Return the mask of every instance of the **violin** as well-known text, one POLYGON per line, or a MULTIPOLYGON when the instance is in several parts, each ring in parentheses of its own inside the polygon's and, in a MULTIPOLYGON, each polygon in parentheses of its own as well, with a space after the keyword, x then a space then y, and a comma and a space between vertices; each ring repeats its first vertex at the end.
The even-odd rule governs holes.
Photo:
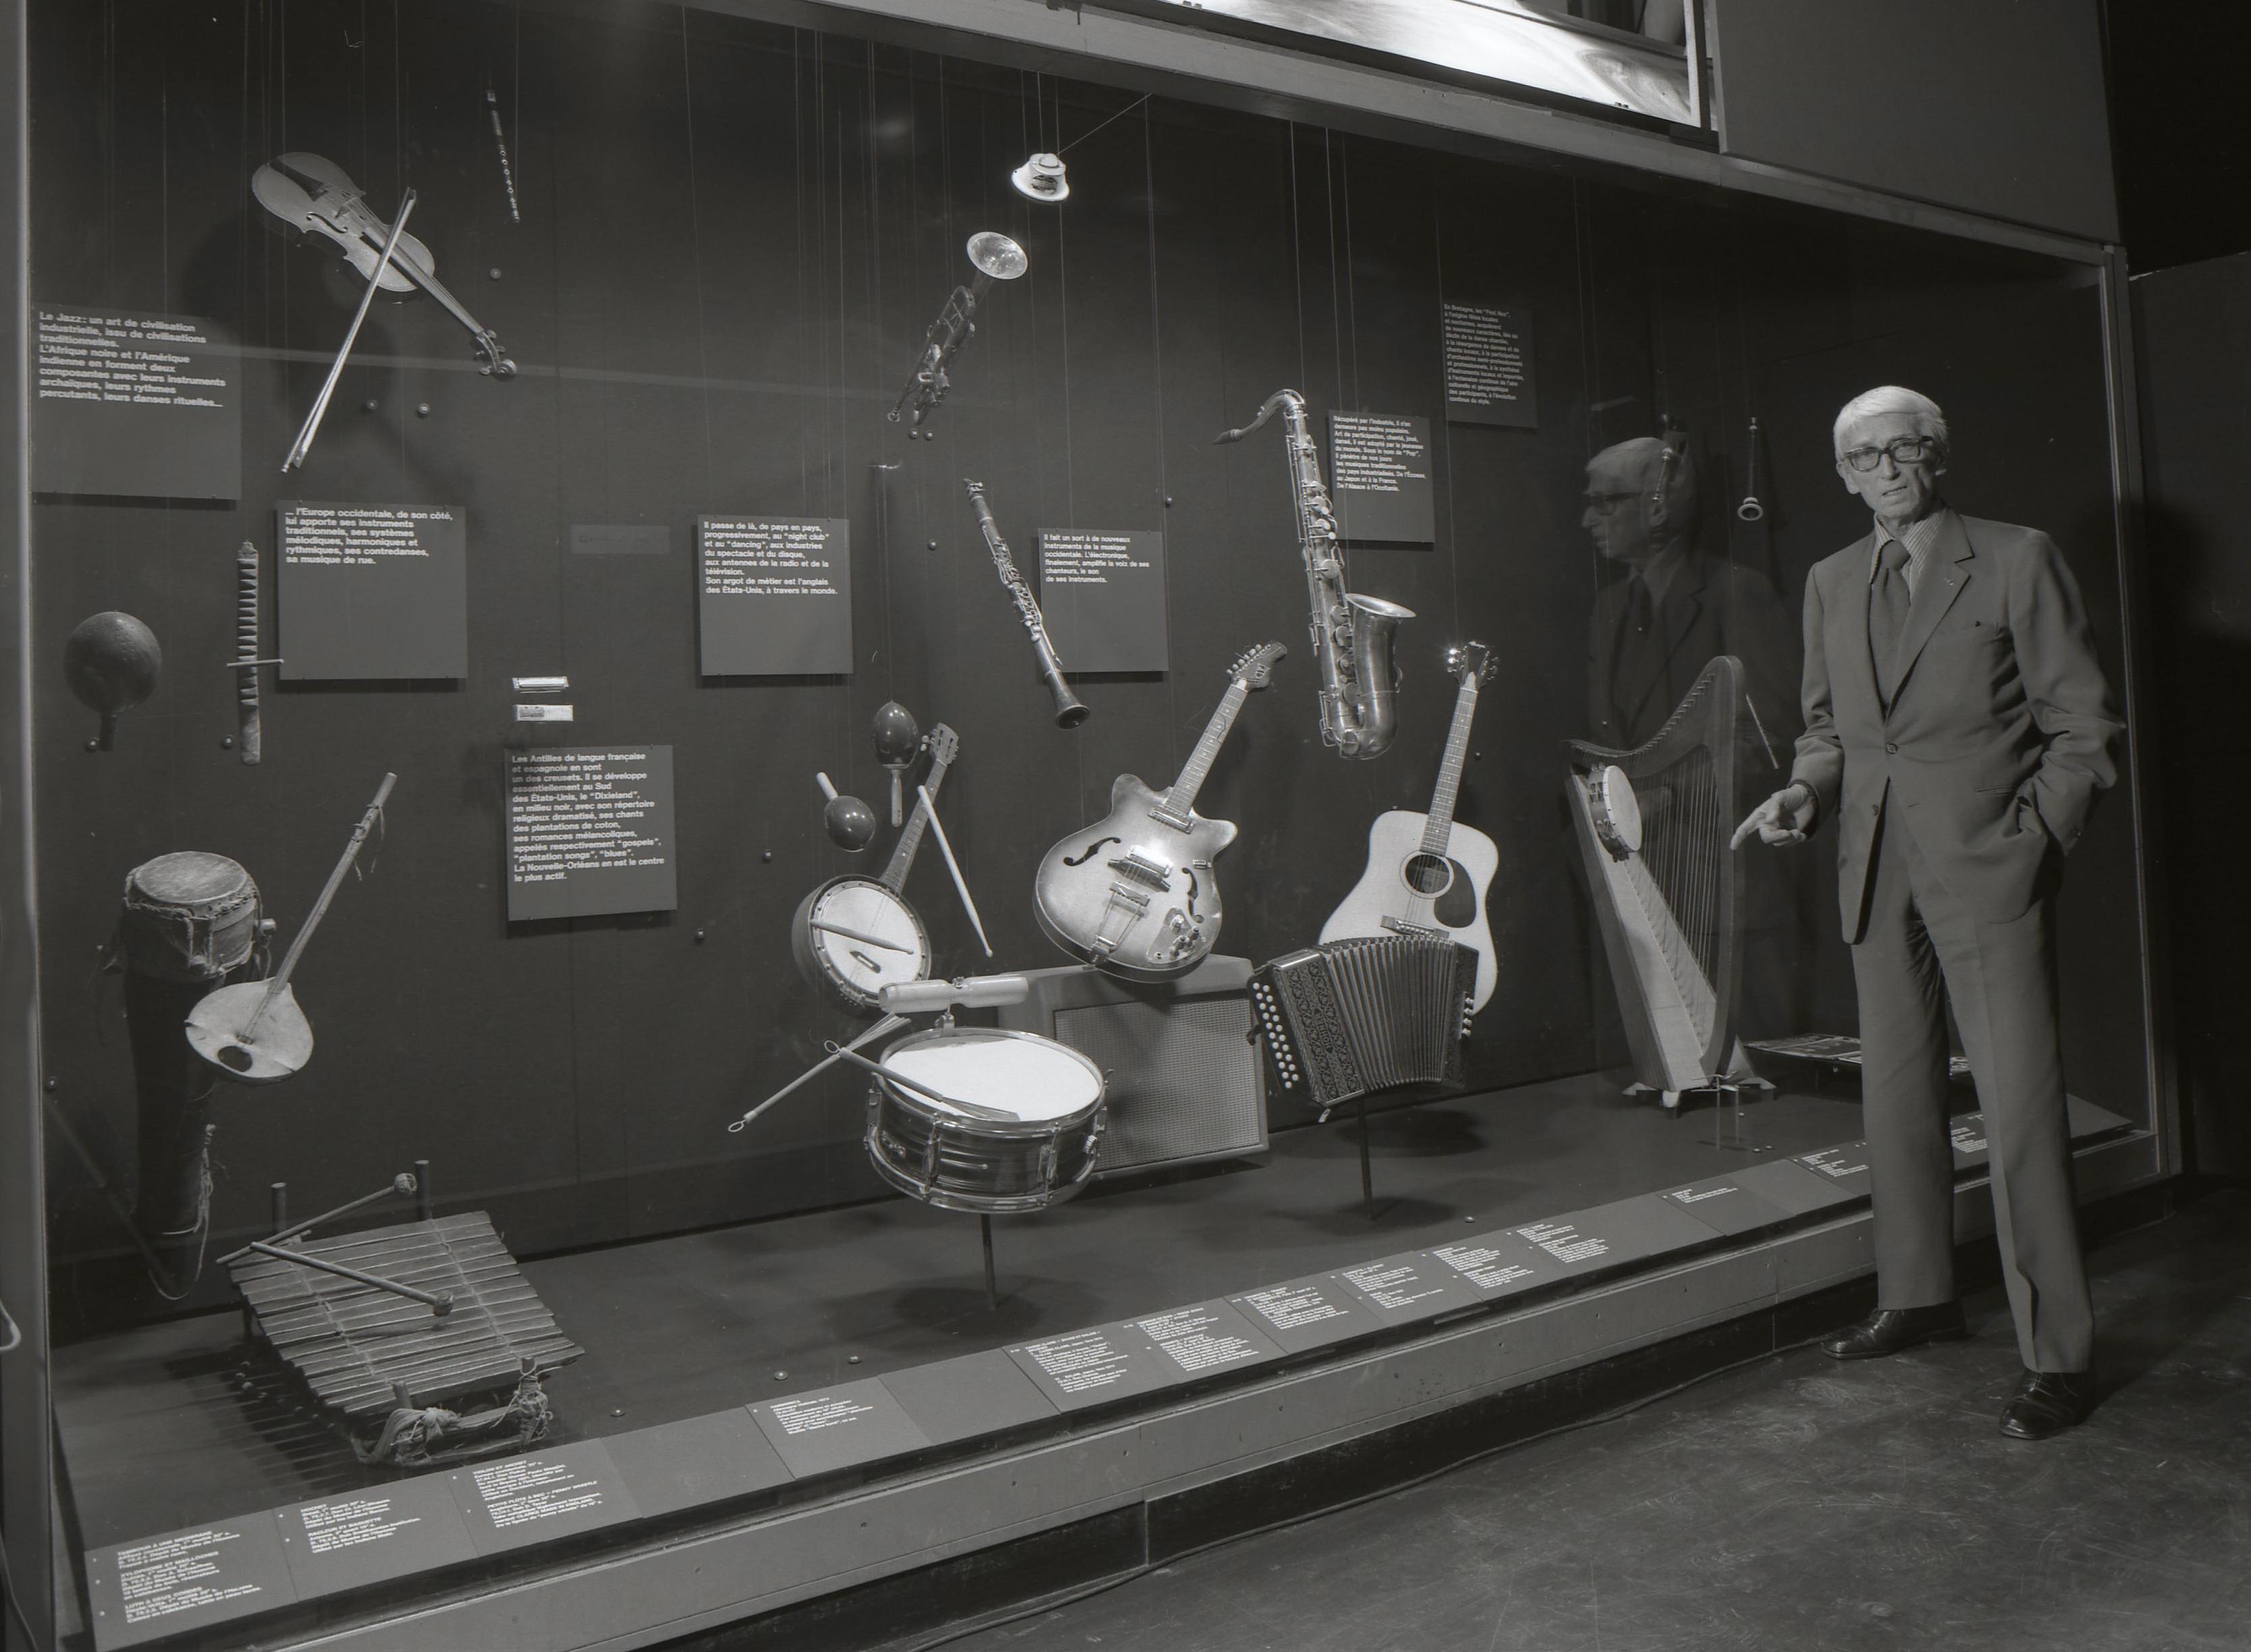
POLYGON ((419 290, 429 294, 472 335, 482 374, 505 379, 517 371, 494 334, 476 320, 437 278, 434 258, 425 242, 401 230, 387 261, 382 257, 393 227, 369 207, 362 191, 344 170, 322 156, 299 152, 281 155, 255 170, 250 185, 255 199, 283 225, 304 236, 321 236, 333 243, 364 280, 374 275, 377 290, 407 297, 419 290))

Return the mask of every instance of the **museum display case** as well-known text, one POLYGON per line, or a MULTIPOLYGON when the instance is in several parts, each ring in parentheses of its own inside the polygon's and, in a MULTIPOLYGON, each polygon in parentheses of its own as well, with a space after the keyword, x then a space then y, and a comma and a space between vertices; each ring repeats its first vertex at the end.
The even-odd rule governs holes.
MULTIPOLYGON (((2136 708, 2114 274, 2097 249, 1454 140, 1422 143, 777 6, 54 1, 30 5, 32 775, 59 1618, 77 1645, 384 1643, 403 1621, 475 1640, 474 1603, 514 1591, 523 1645, 641 1644, 1087 1517, 1866 1274, 1855 1002, 1831 832, 1797 850, 1728 847, 1735 822, 1786 780, 1799 734, 1807 570, 1868 530, 1832 449, 1836 410, 1874 384, 1913 385, 1946 410, 1950 503, 2054 536, 2125 717, 2136 708), (581 1595, 566 1579, 606 1565, 642 1580, 581 1595)), ((2067 857, 2058 966, 2082 1197, 2167 1170, 2131 738, 2122 777, 2067 857)), ((1616 130, 1708 154, 1699 57, 1660 42, 1631 48, 1681 107, 1619 110, 1616 130)), ((1956 1059, 1962 1234, 1988 1228, 1975 1075, 1956 1059)))

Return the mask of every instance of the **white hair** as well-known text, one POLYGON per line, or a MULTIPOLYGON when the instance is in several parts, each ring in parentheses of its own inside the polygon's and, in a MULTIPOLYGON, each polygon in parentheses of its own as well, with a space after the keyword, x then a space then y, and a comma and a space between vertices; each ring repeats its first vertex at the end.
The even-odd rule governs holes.
POLYGON ((1838 414, 1832 430, 1832 446, 1837 457, 1842 458, 1846 431, 1862 420, 1880 415, 1902 414, 1915 418, 1924 434, 1933 439, 1943 452, 1951 447, 1945 415, 1936 403, 1918 392, 1898 385, 1884 385, 1865 391, 1848 401, 1838 414))

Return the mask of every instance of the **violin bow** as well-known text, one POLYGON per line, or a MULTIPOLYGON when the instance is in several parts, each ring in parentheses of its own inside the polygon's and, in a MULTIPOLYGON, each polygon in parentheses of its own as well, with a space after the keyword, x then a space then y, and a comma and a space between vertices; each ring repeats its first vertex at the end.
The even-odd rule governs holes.
POLYGON ((380 283, 418 197, 411 188, 405 193, 351 324, 319 393, 281 467, 284 475, 301 465, 316 434, 380 283))

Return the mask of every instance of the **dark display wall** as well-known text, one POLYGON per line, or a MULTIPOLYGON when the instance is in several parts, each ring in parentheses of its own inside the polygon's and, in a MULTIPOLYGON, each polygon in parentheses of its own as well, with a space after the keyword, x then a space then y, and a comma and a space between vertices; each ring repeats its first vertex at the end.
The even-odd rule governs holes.
MULTIPOLYGON (((254 1227, 274 1179, 309 1213, 431 1157, 442 1203, 489 1207, 524 1253, 872 1197, 858 1083, 831 1076, 735 1137, 724 1125, 859 1026, 814 998, 791 967, 786 926, 800 897, 828 876, 879 871, 890 839, 855 861, 822 835, 814 770, 882 805, 869 720, 893 697, 962 741, 941 804, 998 955, 985 966, 931 851, 908 886, 947 972, 1061 963, 1030 917, 1030 873, 1049 842, 1104 812, 1116 773, 1168 784, 1217 702, 1231 658, 1270 637, 1291 645, 1274 689, 1250 701, 1198 805, 1243 829, 1224 861, 1225 951, 1262 958, 1308 942, 1359 874, 1374 814, 1427 805, 1452 700, 1442 651, 1471 636, 1496 649, 1459 813, 1501 845, 1491 902, 1501 985, 1470 1047, 1479 1089, 1620 1064, 1624 1054, 1562 797, 1561 741, 1588 731, 1588 620, 1608 573, 1580 524, 1587 457, 1672 415, 1703 458, 1703 544, 1797 605, 1806 567, 1866 528, 1830 470, 1829 420, 1846 397, 1886 379, 1923 388, 1954 416, 1962 508, 2048 527, 2072 555, 2115 674, 2119 629, 2096 302, 2091 284, 2044 266, 1860 225, 1657 196, 672 8, 112 0, 34 10, 34 302, 217 317, 244 340, 239 503, 44 497, 34 522, 44 1032, 54 1101, 115 1178, 129 1180, 133 1086, 122 1024, 94 975, 128 869, 169 849, 208 848, 248 867, 287 938, 385 769, 400 778, 368 877, 347 883, 295 980, 319 1050, 285 1087, 219 1092, 216 1233, 254 1227), (460 506, 468 522, 468 676, 457 682, 266 684, 264 763, 233 753, 233 552, 249 536, 271 559, 276 499, 460 506), (1348 764, 1318 744, 1304 586, 1278 430, 1212 446, 1285 384, 1306 392, 1323 446, 1332 410, 1430 418, 1437 543, 1353 551, 1354 587, 1405 604, 1403 732, 1389 756, 1348 764), (508 748, 659 745, 674 755, 676 911, 509 923, 501 776, 508 748), (1062 733, 961 492, 980 479, 1028 575, 1042 529, 1164 531, 1169 671, 1077 681, 1092 720, 1062 733), (709 515, 848 522, 854 669, 847 677, 699 677, 693 529, 709 515), (359 294, 331 255, 274 236, 246 189, 253 168, 284 149, 328 156, 388 212, 407 185, 441 276, 522 365, 508 384, 476 375, 465 335, 427 300, 376 308, 302 473, 279 467, 359 294), (1444 423, 1440 299, 1528 312, 1536 356, 1535 428, 1444 423), (1022 241, 1031 272, 990 299, 926 444, 883 420, 975 230, 1022 241), (72 625, 111 606, 148 619, 167 649, 163 685, 99 757, 57 663, 72 625), (1028 204, 1006 179, 1030 149, 1062 146, 1075 192, 1061 209, 1028 204), (515 723, 513 676, 567 674, 571 725, 515 723), (666 550, 623 556, 573 549, 586 524, 663 529, 666 550), (1763 524, 1737 522, 1750 413, 1764 429, 1763 524), (497 92, 523 216, 511 222, 483 96, 497 92)), ((2114 798, 2075 858, 2065 911, 2072 1084, 2120 1113, 2144 1108, 2130 812, 2114 798)), ((1753 1033, 1850 1030, 1853 1010, 1823 842, 1755 874, 1753 1033)), ((50 1166, 63 1283, 125 1248, 74 1159, 50 1166)), ((1753 672, 1795 681, 1787 628, 1753 672)))

